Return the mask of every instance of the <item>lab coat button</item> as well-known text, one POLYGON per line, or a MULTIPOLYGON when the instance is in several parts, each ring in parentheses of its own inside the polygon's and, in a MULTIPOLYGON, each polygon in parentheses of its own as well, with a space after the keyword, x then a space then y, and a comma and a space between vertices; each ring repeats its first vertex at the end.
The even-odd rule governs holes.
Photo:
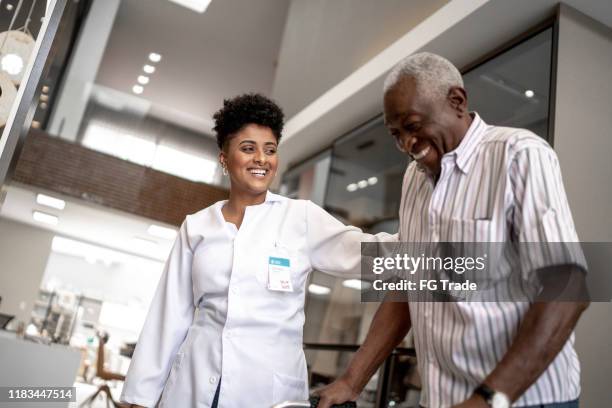
POLYGON ((209 378, 209 382, 212 384, 214 384, 216 382, 216 378, 213 376, 209 378))

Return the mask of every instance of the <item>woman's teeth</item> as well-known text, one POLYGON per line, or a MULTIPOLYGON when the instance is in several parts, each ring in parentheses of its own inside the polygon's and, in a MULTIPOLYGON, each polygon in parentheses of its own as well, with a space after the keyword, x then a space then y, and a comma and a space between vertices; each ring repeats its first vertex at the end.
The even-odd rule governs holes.
POLYGON ((426 148, 422 150, 418 153, 412 155, 413 159, 416 160, 420 160, 426 156, 429 152, 431 147, 429 146, 426 147, 426 148))
POLYGON ((265 177, 267 171, 263 169, 251 169, 250 172, 253 176, 258 177, 265 177))

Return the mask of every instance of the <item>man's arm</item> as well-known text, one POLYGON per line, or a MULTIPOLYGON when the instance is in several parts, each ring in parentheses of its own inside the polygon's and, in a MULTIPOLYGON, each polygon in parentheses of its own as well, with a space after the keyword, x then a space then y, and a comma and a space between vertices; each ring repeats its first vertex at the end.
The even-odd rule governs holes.
MULTIPOLYGON (((577 322, 579 317, 588 306, 588 302, 538 302, 533 304, 527 312, 512 345, 493 371, 485 379, 484 383, 493 389, 505 393, 513 401, 519 398, 540 376, 559 353, 568 339, 577 322)), ((478 407, 489 407, 480 396, 472 396, 469 400, 456 406, 457 408, 478 407)))
POLYGON ((371 377, 392 351, 405 337, 411 326, 408 303, 402 302, 383 302, 378 309, 374 317, 366 338, 363 344, 354 355, 345 373, 338 379, 318 392, 321 398, 317 408, 328 408, 333 404, 337 404, 356 399, 371 377))
MULTIPOLYGON (((500 362, 484 381, 487 386, 508 396, 511 401, 518 399, 540 376, 548 367, 562 349, 570 336, 581 314, 588 306, 583 270, 578 267, 567 265, 539 271, 544 286, 540 295, 528 310, 512 344, 500 362), (554 299, 570 299, 576 301, 554 301, 554 299)), ((455 408, 465 408, 472 407, 489 407, 480 396, 474 395, 469 399, 455 408)))

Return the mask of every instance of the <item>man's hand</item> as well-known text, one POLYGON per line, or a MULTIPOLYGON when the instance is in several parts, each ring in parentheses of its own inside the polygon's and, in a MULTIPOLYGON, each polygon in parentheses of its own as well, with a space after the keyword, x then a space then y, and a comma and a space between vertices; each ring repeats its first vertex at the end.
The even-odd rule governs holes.
POLYGON ((316 408, 328 408, 335 404, 341 404, 350 401, 354 401, 359 397, 359 393, 355 392, 344 379, 341 378, 315 392, 316 395, 320 396, 320 400, 316 408))
POLYGON ((482 397, 481 397, 477 395, 472 395, 470 398, 459 404, 453 406, 452 408, 489 408, 489 406, 482 397))

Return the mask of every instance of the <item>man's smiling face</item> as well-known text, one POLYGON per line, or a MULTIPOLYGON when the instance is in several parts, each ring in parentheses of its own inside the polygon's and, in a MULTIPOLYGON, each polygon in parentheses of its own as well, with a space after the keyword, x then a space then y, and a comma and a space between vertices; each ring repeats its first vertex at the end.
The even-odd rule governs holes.
POLYGON ((414 79, 408 77, 402 79, 385 93, 384 100, 384 107, 385 125, 396 141, 398 148, 418 162, 420 166, 433 176, 439 175, 443 155, 455 149, 459 144, 466 131, 464 118, 467 111, 467 99, 462 88, 455 87, 450 89, 447 97, 431 100, 420 95, 414 79))

